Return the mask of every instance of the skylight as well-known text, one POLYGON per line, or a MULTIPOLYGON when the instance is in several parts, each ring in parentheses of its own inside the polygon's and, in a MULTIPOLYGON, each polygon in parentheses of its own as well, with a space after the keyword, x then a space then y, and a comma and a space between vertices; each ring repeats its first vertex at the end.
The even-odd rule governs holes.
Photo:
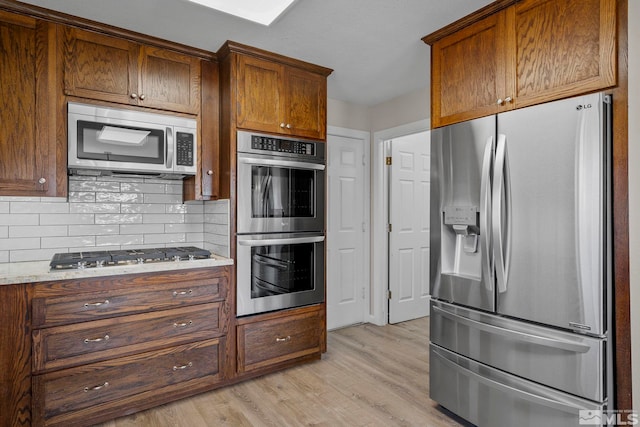
POLYGON ((290 7, 296 0, 189 0, 219 11, 268 26, 290 7))

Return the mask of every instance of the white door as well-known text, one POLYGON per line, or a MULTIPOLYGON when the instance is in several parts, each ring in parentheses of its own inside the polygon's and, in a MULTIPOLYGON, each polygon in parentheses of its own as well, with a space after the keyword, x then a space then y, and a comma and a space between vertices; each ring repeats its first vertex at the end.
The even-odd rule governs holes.
POLYGON ((426 131, 390 140, 392 161, 390 176, 389 219, 391 230, 389 234, 389 323, 396 323, 429 315, 429 239, 430 169, 430 131, 426 131))
POLYGON ((365 254, 365 231, 367 227, 365 213, 364 144, 368 144, 368 140, 334 135, 329 135, 327 143, 327 165, 328 193, 327 213, 328 217, 326 242, 327 250, 327 330, 364 322, 365 318, 366 278, 365 263, 368 258, 365 254))

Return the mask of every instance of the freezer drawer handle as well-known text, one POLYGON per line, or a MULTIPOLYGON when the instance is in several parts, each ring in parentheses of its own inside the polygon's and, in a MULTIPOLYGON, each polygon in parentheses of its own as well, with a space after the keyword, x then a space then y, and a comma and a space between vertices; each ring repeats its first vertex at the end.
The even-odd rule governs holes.
POLYGON ((589 351, 590 347, 586 345, 558 339, 545 337, 507 329, 501 327, 490 325, 470 319, 466 317, 451 313, 433 305, 432 309, 437 313, 452 320, 486 332, 500 335, 518 340, 553 348, 561 349, 577 353, 585 353, 589 351))
POLYGON ((529 402, 556 409, 565 412, 577 415, 578 411, 583 410, 588 408, 578 406, 567 403, 554 400, 524 391, 514 387, 508 386, 499 382, 490 379, 476 373, 450 360, 445 356, 438 353, 439 356, 441 356, 441 360, 457 371, 460 372, 466 376, 472 378, 493 388, 498 389, 508 394, 517 396, 529 402))

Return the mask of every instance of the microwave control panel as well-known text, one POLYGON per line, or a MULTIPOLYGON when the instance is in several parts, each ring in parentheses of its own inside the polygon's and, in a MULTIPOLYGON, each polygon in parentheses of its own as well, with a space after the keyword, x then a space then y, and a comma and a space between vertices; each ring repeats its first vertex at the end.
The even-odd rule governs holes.
POLYGON ((180 132, 176 132, 176 165, 181 166, 194 166, 194 136, 192 133, 180 132))
POLYGON ((254 149, 273 152, 279 152, 314 156, 315 152, 313 143, 301 141, 296 141, 277 138, 259 135, 252 135, 251 142, 252 148, 254 149))

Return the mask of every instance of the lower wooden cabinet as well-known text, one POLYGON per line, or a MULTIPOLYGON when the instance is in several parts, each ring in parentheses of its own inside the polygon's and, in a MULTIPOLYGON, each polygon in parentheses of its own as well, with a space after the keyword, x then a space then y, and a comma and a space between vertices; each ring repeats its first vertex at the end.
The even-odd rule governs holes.
POLYGON ((238 320, 237 331, 237 354, 238 372, 242 373, 271 367, 286 362, 301 358, 315 355, 319 358, 321 353, 324 324, 321 306, 312 306, 294 310, 287 310, 263 316, 257 316, 238 320))
POLYGON ((76 424, 85 425, 90 424, 96 413, 125 407, 133 407, 138 403, 164 393, 176 393, 180 391, 189 391, 198 386, 213 385, 219 381, 221 354, 220 339, 212 339, 164 349, 152 352, 147 352, 40 375, 34 376, 34 400, 40 403, 36 406, 35 419, 36 425, 65 426, 76 424))

